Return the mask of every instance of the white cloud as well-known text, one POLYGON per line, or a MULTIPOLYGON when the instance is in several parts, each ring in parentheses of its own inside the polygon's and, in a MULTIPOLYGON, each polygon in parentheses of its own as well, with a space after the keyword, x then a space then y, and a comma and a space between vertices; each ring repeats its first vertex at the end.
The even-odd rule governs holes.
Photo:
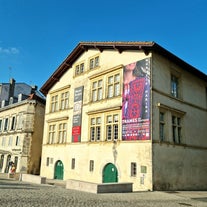
POLYGON ((3 54, 18 54, 19 52, 20 51, 16 48, 15 47, 5 48, 0 47, 0 53, 3 54))

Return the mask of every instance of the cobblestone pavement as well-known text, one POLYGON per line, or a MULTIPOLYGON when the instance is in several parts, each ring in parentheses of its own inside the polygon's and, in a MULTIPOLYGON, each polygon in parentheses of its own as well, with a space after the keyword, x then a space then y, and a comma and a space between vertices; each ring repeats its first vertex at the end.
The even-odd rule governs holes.
POLYGON ((95 194, 89 193, 66 189, 62 186, 57 186, 46 184, 41 185, 6 179, 0 179, 0 207, 8 207, 12 206, 19 207, 51 207, 183 207, 187 206, 200 207, 207 207, 207 191, 191 192, 187 191, 183 192, 140 192, 126 193, 104 194, 95 194))

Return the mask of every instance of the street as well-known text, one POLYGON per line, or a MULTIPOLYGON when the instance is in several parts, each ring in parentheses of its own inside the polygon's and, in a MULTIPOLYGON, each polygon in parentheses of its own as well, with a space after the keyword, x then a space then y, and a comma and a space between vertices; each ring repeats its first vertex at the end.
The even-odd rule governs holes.
POLYGON ((0 179, 0 207, 8 207, 12 206, 19 207, 41 207, 39 206, 48 207, 114 207, 179 207, 186 206, 203 207, 207 207, 207 191, 198 191, 158 192, 159 191, 151 192, 139 192, 127 193, 105 194, 95 194, 65 189, 64 186, 51 185, 47 184, 33 184, 15 180, 9 179, 0 179))

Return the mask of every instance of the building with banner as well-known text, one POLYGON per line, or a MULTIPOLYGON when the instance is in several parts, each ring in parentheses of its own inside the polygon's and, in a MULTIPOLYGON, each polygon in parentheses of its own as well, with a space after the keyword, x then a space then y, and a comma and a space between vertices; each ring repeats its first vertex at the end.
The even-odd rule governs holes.
POLYGON ((24 83, 16 83, 14 79, 10 79, 10 83, 4 83, 0 84, 0 95, 1 99, 0 104, 0 173, 10 173, 10 169, 12 164, 14 164, 16 174, 22 173, 39 174, 40 172, 41 151, 42 143, 43 129, 44 119, 45 103, 45 99, 38 91, 36 86, 34 87, 28 85, 24 83))
POLYGON ((174 55, 154 42, 80 42, 39 90, 46 96, 46 108, 42 150, 41 175, 51 179, 61 179, 66 180, 71 179, 97 183, 133 183, 133 190, 177 190, 206 189, 207 183, 206 171, 207 167, 207 160, 202 158, 207 157, 207 141, 206 137, 207 131, 207 76, 203 73, 174 55))

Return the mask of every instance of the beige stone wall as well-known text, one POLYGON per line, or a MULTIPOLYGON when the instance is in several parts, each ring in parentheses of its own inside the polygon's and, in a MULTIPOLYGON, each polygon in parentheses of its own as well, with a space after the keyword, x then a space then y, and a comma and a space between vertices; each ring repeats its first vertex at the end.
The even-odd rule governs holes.
POLYGON ((152 123, 153 139, 153 177, 154 189, 170 190, 183 189, 189 190, 192 189, 206 189, 207 181, 205 173, 207 169, 207 161, 203 158, 207 156, 207 141, 206 137, 207 131, 206 91, 205 90, 207 85, 205 82, 190 74, 181 68, 157 55, 153 55, 153 82, 152 103, 153 125, 152 123), (181 144, 173 143, 172 136, 172 128, 171 117, 172 113, 182 114, 182 135, 181 144), (170 79, 171 73, 177 73, 180 77, 180 87, 181 97, 177 99, 170 96, 170 79), (166 133, 166 140, 160 143, 159 130, 159 113, 163 107, 169 122, 165 124, 165 127, 169 133, 166 133))
POLYGON ((115 164, 118 170, 118 182, 133 182, 133 191, 140 190, 152 190, 152 177, 151 170, 152 172, 151 151, 151 143, 148 141, 138 141, 136 142, 133 141, 129 142, 118 142, 115 144, 111 142, 87 143, 76 143, 63 147, 58 147, 53 146, 53 148, 45 146, 42 157, 48 157, 53 158, 53 163, 46 167, 46 159, 42 160, 41 176, 53 179, 54 177, 54 166, 57 160, 62 160, 64 167, 64 180, 70 179, 74 179, 78 180, 98 183, 102 183, 103 170, 106 164, 110 163, 115 164), (132 178, 131 173, 131 162, 137 162, 137 176, 132 178), (92 172, 89 171, 89 164, 90 160, 94 160, 94 171, 92 172), (71 162, 72 158, 75 158, 75 169, 71 169, 71 162), (147 166, 147 173, 141 173, 141 166, 147 166), (117 155, 114 154, 114 150, 116 150, 117 155))
POLYGON ((28 101, 26 100, 19 103, 16 103, 0 109, 1 110, 0 115, 0 119, 6 117, 10 118, 8 131, 0 133, 0 149, 5 150, 4 157, 4 165, 2 169, 4 173, 7 165, 6 161, 8 156, 11 156, 11 161, 15 162, 15 157, 18 157, 18 161, 16 171, 17 173, 21 172, 28 173, 32 173, 39 172, 40 167, 41 145, 42 138, 43 134, 44 114, 44 105, 40 104, 35 101, 28 101), (11 131, 11 119, 14 115, 16 117, 15 126, 15 130, 11 131), (2 140, 4 137, 6 141, 4 146, 2 146, 2 140), (9 146, 8 142, 10 137, 12 137, 12 142, 9 146), (19 144, 16 143, 16 139, 17 135, 19 138, 19 144), (35 172, 33 171, 35 167, 35 172))
POLYGON ((33 107, 34 113, 32 127, 33 125, 34 131, 32 137, 31 148, 30 155, 29 172, 32 174, 40 174, 40 167, 42 148, 43 130, 44 126, 44 122, 45 108, 43 104, 39 103, 35 104, 37 105, 33 105, 33 107))
MULTIPOLYGON (((122 98, 121 96, 109 100, 105 99, 96 103, 90 103, 91 94, 90 83, 91 78, 98 77, 100 73, 105 76, 112 71, 118 69, 122 70, 122 66, 145 58, 150 57, 141 52, 122 52, 121 54, 117 51, 104 51, 100 54, 98 50, 89 50, 76 61, 73 67, 67 71, 53 87, 50 91, 47 96, 46 111, 44 132, 41 169, 41 176, 44 176, 48 178, 54 178, 54 173, 55 163, 59 160, 63 161, 64 169, 64 180, 69 179, 74 179, 98 183, 102 183, 102 175, 104 167, 107 163, 111 163, 115 164, 118 170, 118 182, 133 182, 133 190, 152 190, 152 182, 151 141, 133 141, 127 142, 118 141, 116 145, 117 149, 117 159, 114 158, 113 149, 114 143, 112 142, 102 140, 99 142, 89 142, 89 114, 101 110, 117 110, 120 115, 120 124, 121 122, 121 112, 122 98), (74 89, 80 86, 84 86, 83 104, 82 115, 81 143, 71 143, 72 135, 72 124, 74 95, 74 89), (62 118, 67 117, 68 130, 67 143, 65 144, 47 144, 48 134, 48 126, 52 121, 64 119, 62 118), (70 98, 69 109, 64 111, 60 111, 56 113, 50 113, 50 108, 51 94, 61 91, 64 87, 70 85, 70 98), (98 54, 100 55, 100 69, 88 70, 89 66, 85 63, 85 68, 88 72, 74 78, 74 72, 75 64, 84 61, 88 63, 89 58, 98 54), (137 176, 133 177, 130 175, 131 171, 131 162, 137 162, 137 176), (89 161, 94 159, 94 171, 89 173, 89 161), (74 157, 76 161, 76 170, 71 170, 71 161, 74 157), (147 170, 147 173, 141 173, 141 166, 146 166, 147 170), (51 163, 47 167, 47 157, 51 163)), ((121 127, 119 127, 120 133, 121 136, 121 127)))

